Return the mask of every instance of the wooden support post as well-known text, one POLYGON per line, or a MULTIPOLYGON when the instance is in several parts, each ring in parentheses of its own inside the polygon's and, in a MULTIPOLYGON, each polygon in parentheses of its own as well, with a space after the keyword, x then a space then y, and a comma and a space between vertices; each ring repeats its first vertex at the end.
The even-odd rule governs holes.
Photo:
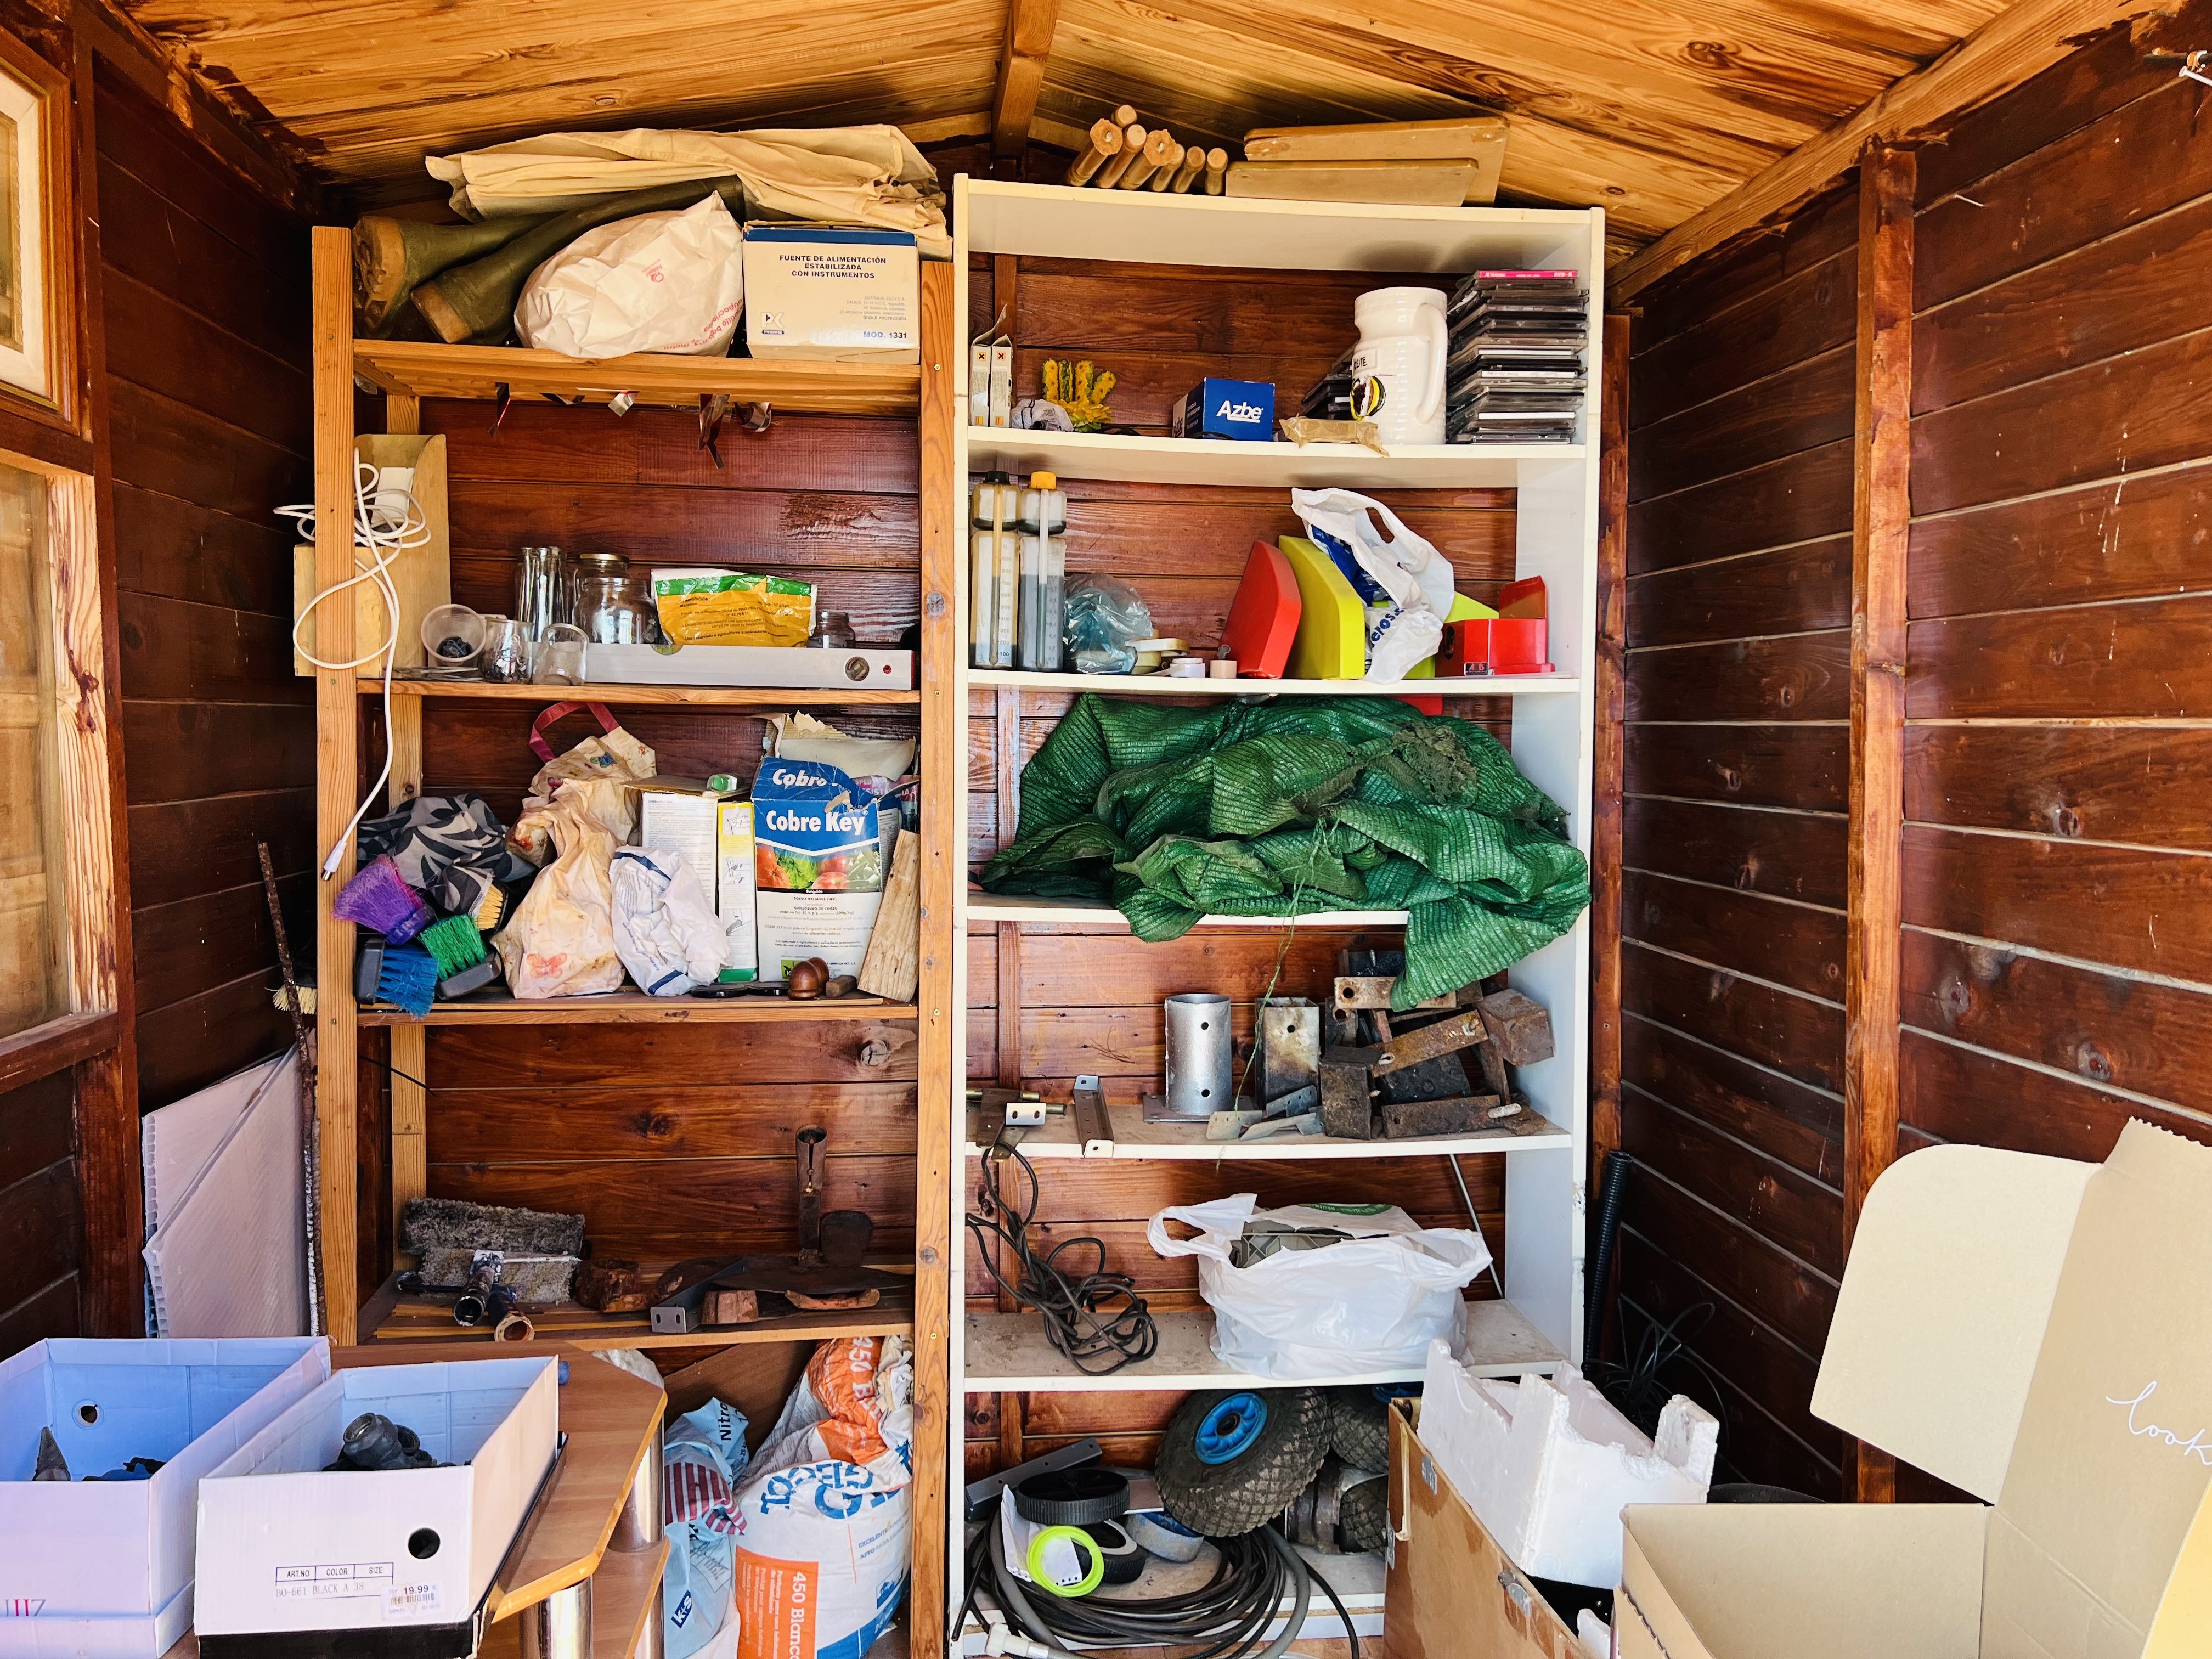
POLYGON ((922 351, 919 419, 922 685, 921 722, 923 846, 921 877, 916 1216, 914 1532, 908 1626, 915 1655, 939 1652, 945 1619, 948 1539, 945 1525, 955 1425, 962 1420, 951 1402, 950 1322, 955 1315, 949 1268, 954 1174, 951 1168, 957 1015, 966 991, 955 976, 957 943, 951 930, 966 854, 952 828, 962 821, 961 795, 965 787, 965 715, 953 672, 965 633, 955 599, 964 545, 957 512, 965 482, 954 476, 957 370, 963 337, 954 308, 954 270, 947 262, 929 261, 921 267, 922 351))
MULTIPOLYGON (((352 975, 355 928, 331 914, 337 891, 356 869, 354 838, 345 831, 358 803, 358 696, 356 670, 317 671, 317 861, 340 842, 334 875, 317 881, 317 1113, 321 1139, 320 1229, 328 1333, 335 1345, 350 1345, 357 1340, 356 1023, 352 975)), ((313 386, 314 406, 315 566, 317 591, 343 582, 354 574, 354 462, 351 240, 349 229, 319 226, 313 232, 313 386)), ((343 661, 355 653, 353 607, 336 603, 319 609, 316 651, 327 660, 343 661)))
MULTIPOLYGON (((1630 323, 1626 316, 1613 315, 1605 319, 1601 363, 1598 501, 1597 587, 1592 841, 1591 1046, 1589 1106, 1590 1167, 1586 1173, 1593 1193, 1607 1157, 1621 1142, 1622 1001, 1621 979, 1623 815, 1625 771, 1626 605, 1630 323)), ((1610 1303, 1611 1286, 1590 1284, 1584 1293, 1601 1307, 1610 1303)), ((1586 1368, 1600 1356, 1585 1354, 1586 1368)))
MULTIPOLYGON (((410 1199, 427 1195, 427 1026, 410 1022, 389 1029, 390 1175, 392 1237, 397 1240, 399 1216, 410 1199)), ((396 811, 421 793, 422 777, 422 697, 394 696, 388 738, 392 747, 392 775, 387 786, 386 811, 396 811)), ((419 408, 415 399, 407 398, 410 416, 419 408)))
POLYGON ((992 117, 992 151, 996 158, 1018 156, 1027 145, 1056 27, 1060 0, 1009 0, 992 117))
MULTIPOLYGON (((1844 1096, 1844 1220, 1847 1243, 1871 1184, 1896 1157, 1898 1128, 1903 749, 1907 638, 1905 585, 1910 497, 1914 153, 1877 141, 1867 145, 1860 166, 1850 713, 1844 1096)), ((1894 1461, 1863 1443, 1856 1448, 1855 1485, 1860 1501, 1886 1501, 1894 1497, 1894 1461)))

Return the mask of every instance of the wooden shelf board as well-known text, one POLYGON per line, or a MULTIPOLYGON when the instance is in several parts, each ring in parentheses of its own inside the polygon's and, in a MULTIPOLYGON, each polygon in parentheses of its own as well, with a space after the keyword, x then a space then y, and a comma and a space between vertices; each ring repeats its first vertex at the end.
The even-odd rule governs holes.
MULTIPOLYGON (((1510 1152, 1568 1148, 1575 1145, 1572 1135, 1528 1108, 1495 1129, 1464 1136, 1367 1140, 1293 1134, 1255 1142, 1207 1141, 1203 1123, 1169 1124, 1145 1122, 1138 1108, 1125 1105, 1111 1113, 1115 1138, 1111 1159, 1125 1161, 1259 1161, 1280 1162, 1510 1152)), ((1054 1112, 1043 1127, 1021 1131, 1013 1146, 1029 1159, 1079 1159, 1085 1156, 1067 1112, 1054 1112)), ((984 1149, 971 1141, 964 1147, 969 1157, 981 1157, 984 1149)))
POLYGON ((732 1024, 846 1021, 915 1021, 918 1016, 917 1006, 856 994, 837 999, 801 1001, 763 995, 727 1000, 653 996, 641 991, 629 990, 597 995, 524 1000, 502 996, 435 1003, 422 1020, 389 1005, 362 1005, 356 1019, 362 1027, 416 1024, 473 1026, 586 1024, 732 1024))
POLYGON ((1399 697, 1407 696, 1441 695, 1456 699, 1575 694, 1582 684, 1574 676, 1556 674, 1401 681, 1182 678, 1163 675, 1097 675, 972 669, 964 672, 969 686, 1099 693, 1112 696, 1254 696, 1399 697))
POLYGON ((358 339, 352 343, 356 374, 380 391, 428 398, 495 399, 502 383, 515 398, 534 399, 546 394, 603 404, 617 393, 629 391, 638 404, 693 409, 702 394, 726 394, 738 403, 766 403, 777 412, 912 417, 919 411, 919 366, 641 354, 592 362, 534 349, 358 339))
MULTIPOLYGON (((1224 1367, 1209 1348, 1214 1318, 1208 1309, 1158 1310, 1159 1347, 1153 1358, 1102 1377, 1080 1374, 1052 1347, 1036 1312, 968 1313, 963 1385, 969 1393, 1129 1391, 1305 1386, 1302 1380, 1255 1377, 1224 1367)), ((1509 1300, 1464 1303, 1468 1367, 1480 1376, 1516 1376, 1525 1371, 1550 1371, 1565 1362, 1562 1355, 1509 1300)), ((1317 1386, 1419 1381, 1422 1367, 1386 1368, 1310 1380, 1317 1386)))
MULTIPOLYGON (((1076 900, 969 892, 965 895, 965 920, 973 923, 1012 921, 1127 927, 1127 917, 1113 908, 1076 900)), ((1282 928, 1297 925, 1351 929, 1404 927, 1408 914, 1401 910, 1350 911, 1315 911, 1297 917, 1206 915, 1199 925, 1282 928)))
MULTIPOLYGON (((538 702, 590 701, 616 705, 676 705, 739 708, 815 706, 842 707, 919 706, 921 694, 917 690, 638 685, 589 683, 574 686, 394 679, 392 688, 393 696, 538 702)), ((358 689, 363 696, 382 696, 381 678, 360 679, 358 689)))
POLYGON ((1582 444, 1403 446, 1385 455, 1356 446, 1084 433, 1064 433, 970 426, 965 429, 969 471, 1051 471, 1066 477, 1109 481, 1273 488, 1422 489, 1516 486, 1525 476, 1581 465, 1587 453, 1582 444))
MULTIPOLYGON (((544 1351, 548 1345, 592 1349, 622 1347, 684 1348, 830 1340, 856 1335, 912 1334, 911 1294, 903 1291, 887 1291, 879 1307, 848 1312, 805 1313, 744 1326, 712 1328, 678 1336, 652 1333, 647 1314, 605 1314, 569 1302, 530 1316, 536 1328, 531 1342, 493 1344, 490 1326, 461 1327, 453 1322, 450 1297, 404 1295, 389 1280, 376 1300, 382 1309, 365 1340, 378 1343, 428 1344, 520 1357, 544 1351)), ((889 1272, 910 1269, 911 1260, 874 1263, 889 1272)))

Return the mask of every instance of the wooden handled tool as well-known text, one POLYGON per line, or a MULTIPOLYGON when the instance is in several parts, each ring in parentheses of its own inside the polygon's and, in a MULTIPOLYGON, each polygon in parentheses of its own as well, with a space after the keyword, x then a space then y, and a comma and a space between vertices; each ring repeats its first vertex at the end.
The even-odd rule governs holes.
POLYGON ((1174 193, 1187 193, 1206 162, 1206 147, 1194 144, 1185 149, 1180 164, 1176 170, 1167 188, 1174 193))
POLYGON ((1066 181, 1068 185, 1079 186, 1087 183, 1110 158, 1121 152, 1124 142, 1122 129, 1110 119, 1100 118, 1090 130, 1090 146, 1070 167, 1066 181))
POLYGON ((1108 159, 1094 176, 1092 182, 1099 188, 1114 188, 1133 164, 1141 157, 1147 138, 1146 131, 1140 125, 1132 123, 1124 127, 1121 133, 1122 147, 1120 153, 1108 159))
POLYGON ((1220 195, 1224 191, 1229 159, 1225 149, 1216 147, 1206 151, 1204 190, 1207 195, 1220 195))
POLYGON ((1111 117, 1112 121, 1119 127, 1126 129, 1129 125, 1136 124, 1139 119, 1138 112, 1133 106, 1125 104, 1117 107, 1111 117))
POLYGON ((1151 133, 1145 141, 1142 155, 1122 173, 1118 188, 1136 189, 1142 185, 1162 167, 1170 164, 1170 157, 1177 147, 1170 133, 1163 128, 1151 133))
POLYGON ((1161 192, 1169 189, 1174 178, 1180 171, 1188 153, 1186 148, 1179 143, 1173 143, 1168 160, 1152 175, 1146 188, 1155 192, 1161 192))

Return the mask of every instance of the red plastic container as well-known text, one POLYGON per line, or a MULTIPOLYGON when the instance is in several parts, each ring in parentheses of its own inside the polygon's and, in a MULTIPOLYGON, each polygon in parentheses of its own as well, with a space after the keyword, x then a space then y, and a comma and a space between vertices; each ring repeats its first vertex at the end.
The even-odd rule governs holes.
POLYGON ((1500 592, 1499 617, 1465 620, 1447 624, 1435 662, 1438 678, 1541 673, 1554 672, 1548 657, 1548 629, 1543 579, 1532 577, 1509 585, 1500 592))
POLYGON ((1302 616, 1302 600, 1292 568, 1285 555, 1273 544, 1255 540, 1224 629, 1221 655, 1237 662, 1239 678, 1282 678, 1302 616))

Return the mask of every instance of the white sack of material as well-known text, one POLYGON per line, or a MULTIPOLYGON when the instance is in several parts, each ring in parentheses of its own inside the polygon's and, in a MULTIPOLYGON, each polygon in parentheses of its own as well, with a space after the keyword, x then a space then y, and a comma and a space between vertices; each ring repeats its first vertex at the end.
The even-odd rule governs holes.
POLYGON ((680 997, 717 977, 726 959, 726 938, 697 876, 680 855, 666 850, 625 847, 613 854, 611 870, 611 904, 615 950, 630 976, 648 994, 680 997))
POLYGON ((743 313, 743 232, 718 194, 710 194, 689 209, 647 213, 589 229, 541 264, 526 283, 516 304, 515 325, 524 344, 580 358, 604 359, 639 352, 715 356, 726 354, 743 313))
POLYGON ((738 176, 745 182, 748 216, 866 226, 913 232, 923 258, 950 258, 943 195, 933 168, 901 130, 888 124, 817 130, 759 130, 737 133, 646 129, 610 133, 569 132, 549 134, 441 157, 425 158, 431 175, 451 186, 453 208, 469 219, 566 211, 599 197, 690 180, 738 176))

